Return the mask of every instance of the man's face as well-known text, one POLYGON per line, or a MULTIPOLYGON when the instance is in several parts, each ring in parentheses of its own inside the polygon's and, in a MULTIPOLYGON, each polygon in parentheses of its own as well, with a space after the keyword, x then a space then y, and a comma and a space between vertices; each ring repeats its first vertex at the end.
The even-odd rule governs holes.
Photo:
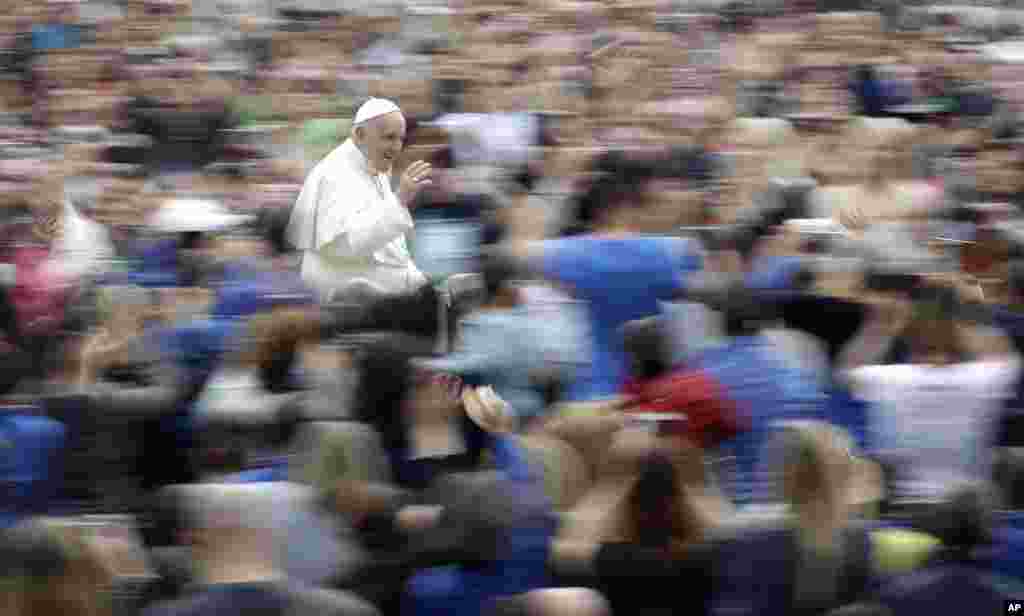
POLYGON ((375 170, 381 173, 389 172, 398 156, 402 150, 406 131, 406 123, 401 113, 395 112, 374 119, 356 129, 357 142, 375 170))

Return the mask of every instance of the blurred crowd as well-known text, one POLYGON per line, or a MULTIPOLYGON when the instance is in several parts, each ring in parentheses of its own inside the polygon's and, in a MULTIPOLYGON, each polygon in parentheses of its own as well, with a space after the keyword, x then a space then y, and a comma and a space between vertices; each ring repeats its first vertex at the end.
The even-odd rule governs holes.
POLYGON ((1024 12, 1013 3, 597 1, 415 2, 140 0, 7 1, 0 24, 0 614, 16 616, 370 615, 955 614, 1004 610, 1004 601, 1024 599, 1024 374, 1024 201, 1024 12), (312 167, 349 137, 356 110, 371 96, 395 100, 406 118, 404 141, 392 178, 413 167, 431 182, 410 202, 412 259, 430 282, 413 293, 321 293, 304 283, 289 221, 312 167))

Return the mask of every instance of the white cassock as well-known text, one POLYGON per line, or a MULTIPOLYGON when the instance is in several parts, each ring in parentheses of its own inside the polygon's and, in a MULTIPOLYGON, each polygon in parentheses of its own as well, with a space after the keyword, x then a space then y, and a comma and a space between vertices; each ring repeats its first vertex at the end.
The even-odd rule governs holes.
POLYGON ((323 158, 309 174, 294 208, 287 231, 289 242, 303 253, 301 272, 304 281, 319 292, 322 302, 336 299, 346 289, 369 284, 377 293, 398 294, 413 291, 427 282, 427 278, 414 264, 406 243, 406 235, 414 226, 407 208, 403 207, 391 189, 389 175, 371 172, 368 160, 350 139, 323 158))

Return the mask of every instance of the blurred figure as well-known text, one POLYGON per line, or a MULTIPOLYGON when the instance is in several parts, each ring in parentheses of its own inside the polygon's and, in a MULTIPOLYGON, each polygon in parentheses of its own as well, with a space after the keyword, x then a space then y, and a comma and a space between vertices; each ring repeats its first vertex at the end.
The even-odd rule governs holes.
MULTIPOLYGON (((0 504, 0 527, 5 527, 15 523, 28 515, 43 514, 53 505, 53 498, 62 494, 64 449, 68 441, 67 428, 57 420, 40 415, 39 410, 32 405, 23 403, 15 405, 10 404, 0 409, 0 438, 6 445, 0 452, 1 481, 8 486, 7 495, 0 504)), ((7 343, 0 354, 0 366, 3 375, 0 397, 8 398, 31 370, 30 360, 24 352, 7 343)))
POLYGON ((467 193, 459 177, 460 170, 455 167, 454 154, 451 148, 444 148, 431 157, 432 184, 418 195, 413 216, 417 231, 413 246, 416 259, 429 277, 440 278, 466 272, 477 271, 481 240, 483 235, 482 224, 483 217, 495 207, 486 195, 467 193))
POLYGON ((995 611, 1004 609, 1004 601, 1017 598, 1018 587, 1010 591, 979 564, 980 551, 993 543, 994 498, 990 487, 985 484, 969 484, 954 490, 936 513, 936 526, 945 548, 944 554, 932 564, 920 571, 887 584, 879 594, 880 602, 889 608, 894 616, 900 616, 930 612, 941 614, 961 613, 965 609, 995 611))
POLYGON ((897 498, 929 502, 939 501, 948 485, 988 476, 989 457, 984 450, 997 418, 997 411, 1011 392, 1020 370, 1020 361, 1001 336, 981 330, 964 321, 958 293, 949 287, 930 285, 916 292, 911 303, 898 297, 876 299, 873 308, 860 333, 844 350, 843 373, 857 394, 874 405, 875 411, 871 432, 874 445, 884 457, 898 468, 897 498), (897 336, 902 337, 906 355, 890 365, 879 365, 897 336), (942 411, 949 408, 959 409, 954 415, 942 411))
POLYGON ((349 616, 371 616, 376 613, 372 607, 353 597, 338 593, 303 587, 290 582, 280 569, 277 556, 281 539, 275 534, 278 515, 276 499, 284 497, 282 484, 227 485, 223 484, 196 484, 175 489, 185 512, 188 541, 197 571, 201 572, 202 590, 178 601, 152 607, 145 611, 146 616, 180 616, 216 614, 271 614, 275 616, 294 614, 349 616))
POLYGON ((712 489, 704 484, 703 459, 693 451, 676 458, 660 453, 653 454, 642 463, 639 474, 623 499, 607 516, 602 536, 588 542, 569 540, 557 541, 552 548, 553 564, 562 571, 592 570, 597 588, 608 598, 613 612, 649 615, 664 615, 682 613, 707 614, 717 587, 715 553, 711 547, 704 544, 720 522, 718 515, 726 509, 712 489))
POLYGON ((705 349, 686 363, 690 368, 697 369, 724 386, 726 394, 749 414, 749 429, 722 443, 716 450, 716 454, 735 461, 734 477, 720 477, 738 506, 756 503, 765 494, 757 472, 758 460, 772 425, 777 421, 800 419, 822 419, 826 400, 823 387, 814 374, 792 365, 765 331, 777 318, 776 305, 740 285, 732 285, 721 291, 706 293, 695 288, 691 297, 722 313, 725 343, 705 349))
POLYGON ((586 302, 589 313, 594 352, 593 363, 578 376, 569 393, 570 398, 582 400, 617 396, 627 377, 626 359, 621 338, 621 327, 627 322, 660 313, 659 301, 668 301, 680 294, 686 283, 685 276, 701 268, 701 257, 696 247, 685 240, 641 236, 653 197, 650 192, 655 169, 645 160, 629 160, 623 153, 609 153, 598 162, 595 179, 579 203, 578 220, 586 235, 558 240, 540 241, 543 231, 530 208, 516 208, 509 245, 511 251, 545 279, 568 287, 576 298, 586 302))
POLYGON ((526 592, 545 586, 547 545, 555 528, 540 480, 517 440, 508 433, 515 423, 507 405, 489 388, 459 388, 456 383, 415 367, 406 352, 395 348, 395 340, 370 346, 356 362, 359 375, 353 418, 373 426, 380 439, 385 477, 399 493, 378 484, 342 479, 334 491, 337 510, 350 514, 364 544, 375 553, 374 563, 348 583, 390 613, 395 599, 401 596, 403 613, 419 614, 480 613, 494 597, 526 592), (471 474, 481 469, 484 454, 489 452, 496 475, 480 475, 477 483, 471 474))
POLYGON ((665 421, 658 422, 657 431, 663 436, 686 440, 702 448, 711 450, 750 427, 746 409, 741 411, 733 400, 728 397, 724 387, 701 371, 674 364, 663 322, 655 318, 626 324, 624 335, 626 347, 630 357, 631 376, 624 389, 627 412, 665 414, 665 421), (684 417, 675 419, 671 416, 680 414, 684 417))
POLYGON ((304 253, 302 267, 303 279, 318 291, 323 301, 342 298, 338 295, 355 282, 367 283, 379 292, 389 294, 410 294, 428 281, 412 261, 404 235, 412 230, 412 219, 408 211, 418 193, 430 183, 431 166, 421 161, 413 164, 403 172, 396 196, 391 190, 392 167, 403 146, 407 123, 397 105, 384 99, 371 99, 360 107, 354 120, 351 138, 322 160, 308 176, 294 209, 288 231, 290 243, 304 253))
POLYGON ((509 405, 517 420, 519 430, 523 429, 533 420, 543 415, 545 406, 539 387, 540 382, 555 375, 543 374, 546 368, 541 338, 545 332, 534 322, 537 317, 524 304, 521 290, 516 286, 517 274, 513 263, 498 256, 485 259, 483 270, 485 298, 482 306, 460 322, 460 347, 451 356, 428 362, 431 368, 441 373, 458 375, 469 382, 490 384, 509 405))
POLYGON ((109 567, 98 546, 90 541, 81 528, 68 525, 56 519, 35 518, 26 521, 0 534, 0 560, 3 564, 3 582, 5 586, 0 593, 0 607, 11 616, 49 616, 58 614, 72 616, 114 616, 104 595, 113 587, 115 572, 109 567))
POLYGON ((864 599, 873 583, 872 547, 868 532, 853 519, 859 506, 879 500, 880 480, 877 470, 869 463, 852 455, 850 438, 832 425, 815 422, 795 422, 782 429, 769 445, 767 463, 773 465, 779 495, 788 506, 788 518, 781 528, 754 530, 737 539, 728 566, 730 583, 739 584, 738 596, 756 614, 817 614, 864 599))
POLYGON ((178 368, 166 355, 159 342, 163 325, 157 316, 158 300, 154 293, 135 287, 104 287, 94 299, 99 317, 91 332, 64 331, 52 358, 53 363, 43 401, 49 415, 65 422, 69 428, 69 445, 66 455, 67 496, 80 506, 122 511, 136 509, 143 500, 139 474, 147 460, 166 462, 157 455, 149 458, 144 442, 146 425, 163 421, 175 414, 183 376, 178 368))

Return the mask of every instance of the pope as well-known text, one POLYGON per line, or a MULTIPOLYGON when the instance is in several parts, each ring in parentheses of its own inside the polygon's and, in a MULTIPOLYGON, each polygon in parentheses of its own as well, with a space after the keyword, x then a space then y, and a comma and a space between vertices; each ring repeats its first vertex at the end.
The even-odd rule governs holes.
POLYGON ((431 166, 423 161, 412 163, 401 176, 397 193, 392 190, 391 177, 395 161, 403 148, 407 122, 395 102, 372 97, 358 109, 349 138, 320 161, 308 175, 292 213, 287 232, 289 242, 303 253, 301 271, 303 280, 318 293, 322 302, 338 300, 346 291, 362 287, 380 295, 408 295, 427 284, 427 278, 414 264, 406 243, 406 235, 414 228, 409 208, 420 190, 431 183, 431 166))

